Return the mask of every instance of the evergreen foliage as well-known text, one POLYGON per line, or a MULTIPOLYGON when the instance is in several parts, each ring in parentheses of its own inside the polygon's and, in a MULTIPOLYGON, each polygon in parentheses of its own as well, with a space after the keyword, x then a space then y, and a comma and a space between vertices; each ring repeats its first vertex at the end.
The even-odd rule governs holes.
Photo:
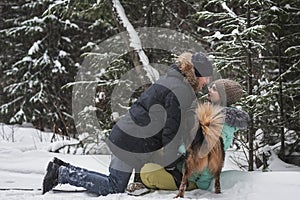
MULTIPOLYGON (((100 50, 96 50, 97 56, 93 56, 97 45, 108 38, 123 31, 117 22, 110 2, 103 0, 3 0, 0 4, 0 122, 12 124, 30 122, 40 129, 51 129, 55 132, 71 137, 79 137, 77 130, 82 128, 89 133, 85 143, 97 143, 108 135, 115 121, 112 117, 111 96, 114 88, 122 84, 133 85, 129 80, 119 81, 123 74, 134 68, 134 60, 131 53, 123 55, 112 62, 106 62, 105 58, 101 60, 92 60, 106 55, 100 50), (81 83, 77 76, 79 71, 85 76, 90 76, 95 94, 90 102, 80 102, 72 106, 72 98, 88 99, 84 91, 91 90, 91 84, 81 83), (103 62, 107 66, 105 71, 99 72, 99 62, 103 62), (96 111, 97 121, 88 117, 96 111), (71 96, 75 86, 79 92, 71 96), (91 66, 87 69, 82 67, 87 64, 91 66), (73 116, 74 109, 78 115, 73 116)), ((256 0, 206 1, 188 0, 163 0, 159 1, 149 0, 121 0, 129 20, 134 27, 162 27, 185 33, 202 43, 222 76, 239 81, 248 94, 239 105, 251 115, 251 124, 247 132, 239 132, 237 141, 249 154, 249 169, 252 170, 255 161, 267 155, 266 148, 271 145, 279 144, 278 152, 284 160, 300 151, 299 136, 299 103, 300 21, 300 3, 296 0, 272 0, 266 1, 256 0)), ((159 50, 144 49, 151 63, 171 64, 173 56, 169 53, 159 50)), ((135 90, 130 100, 120 99, 126 104, 118 105, 122 112, 117 114, 119 118, 146 87, 135 90)))

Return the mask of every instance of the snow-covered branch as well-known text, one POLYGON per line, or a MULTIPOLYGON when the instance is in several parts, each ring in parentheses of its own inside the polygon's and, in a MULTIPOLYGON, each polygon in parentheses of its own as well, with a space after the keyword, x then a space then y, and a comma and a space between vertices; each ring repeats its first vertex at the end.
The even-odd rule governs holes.
POLYGON ((243 19, 239 19, 239 18, 236 13, 235 13, 227 6, 226 2, 223 2, 221 5, 224 10, 226 10, 231 17, 234 18, 238 19, 242 24, 245 24, 245 21, 243 19))
POLYGON ((131 47, 136 51, 143 66, 147 74, 146 74, 149 78, 152 83, 156 81, 159 77, 159 75, 158 71, 153 68, 149 63, 149 60, 142 47, 141 41, 136 31, 128 19, 125 13, 125 11, 121 4, 119 0, 112 0, 113 4, 113 8, 114 7, 121 22, 128 33, 129 34, 130 46, 131 47))

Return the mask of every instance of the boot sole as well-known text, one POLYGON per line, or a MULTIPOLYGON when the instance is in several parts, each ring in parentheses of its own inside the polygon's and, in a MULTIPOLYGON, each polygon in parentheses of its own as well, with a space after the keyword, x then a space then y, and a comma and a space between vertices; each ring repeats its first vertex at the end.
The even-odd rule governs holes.
POLYGON ((47 172, 44 178, 43 183, 43 187, 42 194, 44 194, 48 192, 54 188, 57 184, 53 184, 53 187, 50 189, 45 189, 45 184, 46 186, 45 181, 45 177, 48 175, 49 171, 53 169, 54 164, 51 160, 51 163, 50 161, 47 167, 47 172))

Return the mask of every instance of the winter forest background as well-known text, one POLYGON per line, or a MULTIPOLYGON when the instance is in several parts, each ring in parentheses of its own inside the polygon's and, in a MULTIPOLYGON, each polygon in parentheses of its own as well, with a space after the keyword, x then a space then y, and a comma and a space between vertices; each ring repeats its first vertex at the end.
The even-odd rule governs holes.
MULTIPOLYGON (((88 86, 75 81, 75 76, 82 67, 83 62, 97 45, 116 34, 128 30, 115 5, 115 0, 1 0, 0 8, 0 123, 14 125, 31 123, 36 129, 53 131, 52 142, 63 139, 72 141, 55 151, 65 150, 69 153, 76 153, 76 149, 81 148, 83 154, 103 153, 103 143, 115 121, 116 113, 111 113, 111 95, 115 86, 120 84, 120 76, 134 67, 142 83, 146 77, 136 51, 128 46, 130 52, 107 64, 106 70, 98 74, 98 81, 93 105, 82 107, 78 105, 78 118, 88 118, 91 112, 96 112, 98 127, 93 122, 84 124, 86 132, 78 133, 72 111, 72 89, 79 85, 83 88, 88 86)), ((236 162, 249 171, 256 169, 268 170, 268 157, 274 152, 284 161, 300 165, 299 89, 300 43, 300 0, 233 0, 229 1, 213 0, 209 1, 203 0, 120 0, 127 17, 134 28, 143 27, 157 27, 170 29, 184 34, 202 44, 222 77, 234 79, 241 83, 248 94, 239 105, 251 115, 251 123, 247 130, 237 134, 234 143, 235 149, 243 149, 247 160, 236 162)), ((143 49, 150 62, 168 65, 174 62, 174 53, 153 49, 143 49)), ((130 103, 122 107, 128 107, 148 85, 144 85, 135 91, 130 103)), ((9 135, 1 134, 2 139, 14 141, 13 134, 9 135)))

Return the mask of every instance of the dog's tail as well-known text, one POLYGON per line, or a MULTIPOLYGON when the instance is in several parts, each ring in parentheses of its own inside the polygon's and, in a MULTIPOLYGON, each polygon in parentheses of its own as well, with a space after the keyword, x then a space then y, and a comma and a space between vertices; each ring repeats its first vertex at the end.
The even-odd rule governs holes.
POLYGON ((197 116, 202 127, 202 132, 204 136, 205 140, 205 144, 202 144, 202 148, 200 153, 204 156, 206 153, 210 152, 215 145, 215 144, 219 142, 222 134, 222 130, 225 120, 225 115, 222 111, 222 107, 206 103, 204 104, 199 104, 199 105, 196 111, 197 116))

